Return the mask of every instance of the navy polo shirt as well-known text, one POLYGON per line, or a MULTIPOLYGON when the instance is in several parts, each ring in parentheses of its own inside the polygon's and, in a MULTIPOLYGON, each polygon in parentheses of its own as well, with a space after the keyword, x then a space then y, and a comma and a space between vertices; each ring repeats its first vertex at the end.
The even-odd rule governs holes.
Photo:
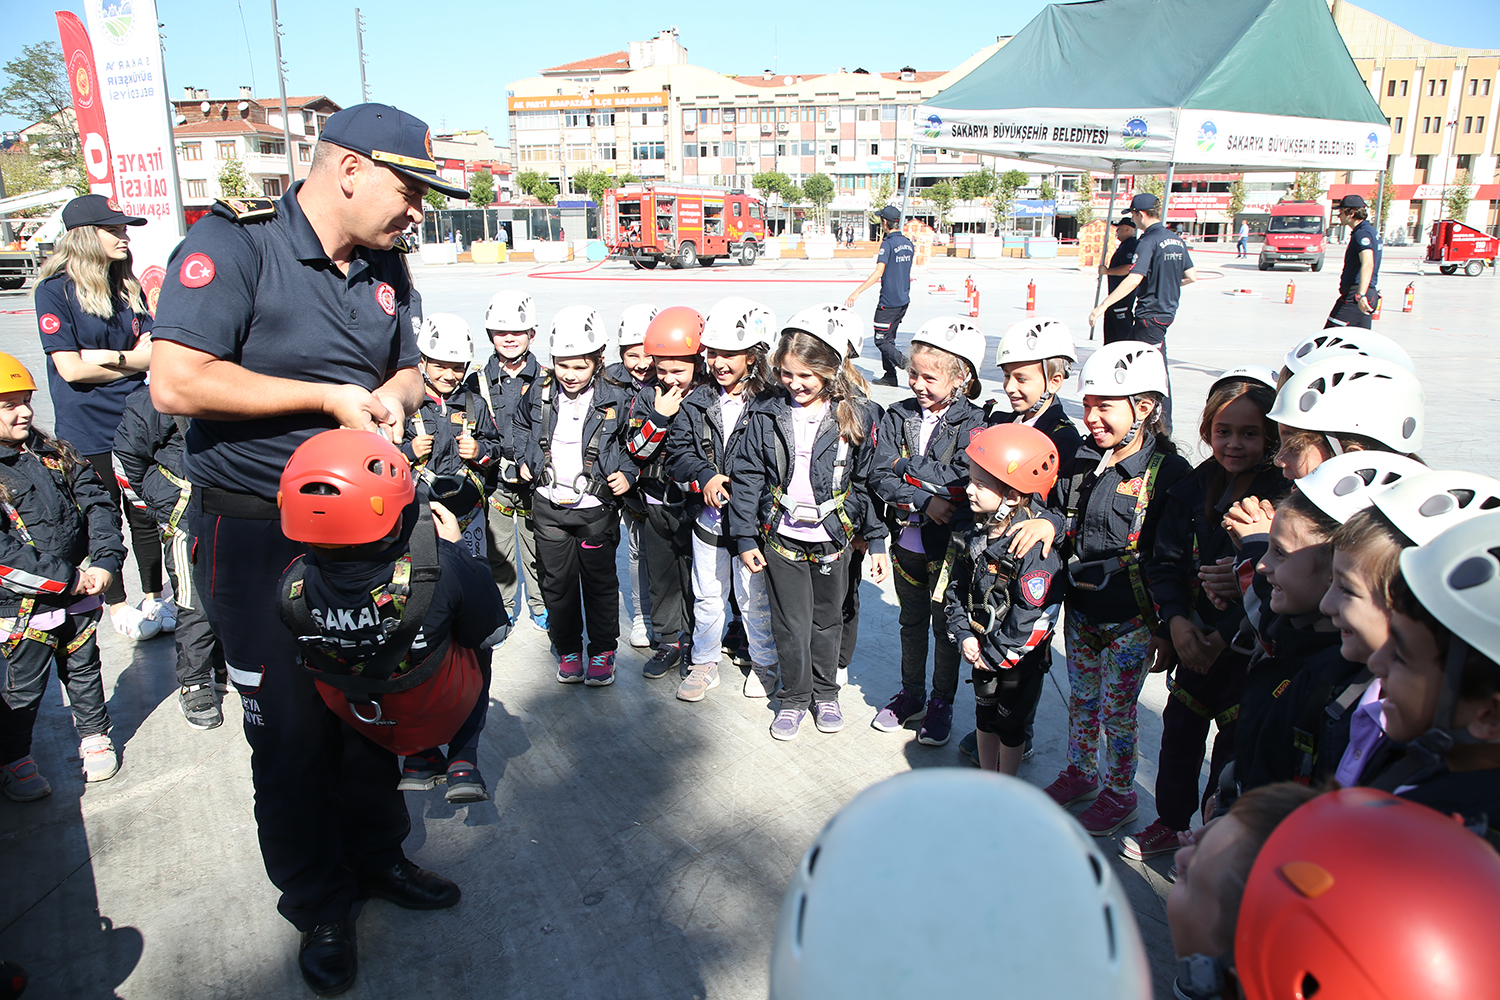
POLYGON ((1345 294, 1358 291, 1360 264, 1359 256, 1361 251, 1370 250, 1373 254, 1374 265, 1368 289, 1375 289, 1378 285, 1378 278, 1382 255, 1382 249, 1376 231, 1368 220, 1363 220, 1354 227, 1350 234, 1340 280, 1340 291, 1345 294))
POLYGON ((898 231, 894 231, 884 237, 877 254, 876 263, 886 265, 882 275, 878 308, 891 308, 910 305, 910 275, 915 252, 912 242, 898 231))
MULTIPOLYGON (((1140 239, 1136 236, 1131 236, 1119 242, 1108 263, 1108 267, 1112 269, 1124 265, 1134 265, 1137 259, 1137 245, 1140 239)), ((1107 285, 1109 292, 1113 292, 1119 284, 1124 279, 1126 275, 1107 275, 1107 285)), ((1121 300, 1117 305, 1128 307, 1134 299, 1135 292, 1121 300)))
POLYGON ((1158 221, 1149 226, 1138 238, 1135 262, 1130 273, 1143 275, 1143 279, 1137 288, 1135 314, 1137 318, 1159 319, 1170 325, 1178 307, 1182 279, 1185 271, 1194 266, 1186 245, 1178 235, 1158 221))
POLYGON ((126 305, 121 305, 108 320, 85 312, 78 300, 73 281, 61 272, 40 283, 35 290, 35 308, 42 346, 45 352, 49 390, 54 409, 56 436, 71 443, 82 455, 97 455, 112 451, 115 432, 120 424, 128 396, 147 378, 144 372, 102 384, 71 384, 61 377, 51 356, 55 351, 74 352, 93 349, 128 351, 135 347, 140 336, 152 330, 152 319, 148 313, 135 313, 126 305))
MULTIPOLYGON (((328 257, 296 199, 301 181, 277 202, 274 218, 242 223, 211 213, 197 222, 170 258, 152 337, 198 350, 268 376, 334 385, 352 384, 374 391, 397 369, 415 366, 419 358, 412 322, 413 291, 399 253, 358 248, 345 276, 328 257)), ((333 419, 320 413, 303 413, 246 421, 193 420, 187 438, 188 474, 195 484, 274 499, 282 471, 296 447, 316 433, 337 426, 333 419)))

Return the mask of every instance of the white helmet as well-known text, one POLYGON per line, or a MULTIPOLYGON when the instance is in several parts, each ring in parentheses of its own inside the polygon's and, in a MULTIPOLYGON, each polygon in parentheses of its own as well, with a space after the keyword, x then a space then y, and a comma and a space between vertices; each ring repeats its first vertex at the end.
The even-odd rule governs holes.
POLYGON ((853 311, 835 303, 825 303, 804 308, 793 314, 781 330, 783 334, 790 330, 805 332, 828 344, 844 359, 849 351, 857 354, 856 348, 861 347, 863 342, 862 322, 853 311))
POLYGON ((912 344, 925 343, 958 356, 969 362, 972 376, 977 379, 984 360, 987 348, 985 337, 978 327, 965 318, 954 316, 944 316, 932 319, 923 324, 912 338, 912 344))
POLYGON ((1426 466, 1403 455, 1380 451, 1353 451, 1330 458, 1297 482, 1296 489, 1341 525, 1353 514, 1370 506, 1376 496, 1411 477, 1419 476, 1429 471, 1426 466))
POLYGON ((891 777, 861 792, 827 823, 796 869, 781 907, 771 959, 770 1000, 846 1000, 882 998, 992 996, 1144 999, 1152 996, 1149 969, 1131 906, 1116 875, 1093 839, 1042 791, 1015 777, 947 769, 924 769, 891 777), (979 876, 945 880, 939 905, 914 907, 891 919, 888 880, 936 845, 974 842, 986 845, 979 876))
POLYGON ((1132 396, 1149 392, 1169 394, 1166 367, 1161 352, 1153 345, 1137 341, 1117 341, 1100 347, 1084 362, 1080 377, 1080 394, 1106 397, 1132 396))
POLYGON ((1467 471, 1445 470, 1413 475, 1375 497, 1374 505, 1403 534, 1415 545, 1424 545, 1455 524, 1500 509, 1500 480, 1467 471))
POLYGON ((715 304, 706 315, 701 341, 703 347, 728 352, 746 351, 759 343, 770 348, 776 327, 775 315, 761 304, 742 297, 726 297, 715 304))
POLYGON ((549 351, 551 359, 580 357, 592 354, 607 346, 610 339, 596 311, 585 305, 566 306, 556 314, 552 323, 549 351))
POLYGON ((1043 316, 1019 322, 1011 326, 1001 338, 998 347, 996 365, 1042 361, 1056 357, 1065 357, 1076 364, 1077 352, 1068 326, 1059 320, 1043 316))
POLYGON ((1333 330, 1323 330, 1302 340, 1287 353, 1284 362, 1285 367, 1293 374, 1320 360, 1340 356, 1334 351, 1344 351, 1387 360, 1399 365, 1414 373, 1413 362, 1404 348, 1385 335, 1361 328, 1346 327, 1333 330))
POLYGON ((660 310, 656 306, 649 304, 636 304, 626 307, 622 313, 618 328, 617 344, 622 349, 643 343, 648 326, 660 310))
POLYGON ((485 321, 485 329, 491 331, 533 331, 538 325, 538 316, 532 296, 524 292, 512 290, 503 290, 493 295, 486 310, 485 321))
POLYGON ((1275 392, 1277 388, 1278 374, 1276 370, 1268 366, 1254 365, 1233 368, 1224 372, 1214 381, 1209 391, 1210 396, 1223 383, 1234 380, 1254 382, 1261 384, 1275 392))
POLYGON ((470 327, 462 317, 449 313, 436 313, 423 318, 417 336, 419 349, 422 356, 431 360, 471 363, 474 358, 474 345, 470 327))
POLYGON ((1372 439, 1399 453, 1413 453, 1420 449, 1423 435, 1425 400, 1421 385, 1410 371, 1393 362, 1352 352, 1345 356, 1318 361, 1290 376, 1281 388, 1268 418, 1285 425, 1332 436, 1357 434, 1372 439))

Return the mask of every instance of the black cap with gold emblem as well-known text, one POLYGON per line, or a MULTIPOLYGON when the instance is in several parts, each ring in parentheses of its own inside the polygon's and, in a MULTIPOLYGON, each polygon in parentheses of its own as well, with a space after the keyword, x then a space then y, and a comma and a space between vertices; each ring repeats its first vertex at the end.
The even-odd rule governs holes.
POLYGON ((362 154, 395 171, 429 186, 453 198, 468 199, 469 191, 445 181, 438 175, 430 130, 420 119, 387 105, 367 102, 341 110, 328 118, 321 135, 322 140, 362 154))

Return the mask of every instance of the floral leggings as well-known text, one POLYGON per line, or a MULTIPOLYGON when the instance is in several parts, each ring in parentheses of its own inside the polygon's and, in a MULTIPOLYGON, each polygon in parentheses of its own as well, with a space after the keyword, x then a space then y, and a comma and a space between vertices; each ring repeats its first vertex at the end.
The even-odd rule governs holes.
POLYGON ((1139 619, 1116 624, 1093 624, 1070 611, 1065 618, 1065 643, 1070 690, 1068 761, 1087 775, 1097 775, 1101 728, 1108 738, 1103 779, 1105 787, 1119 795, 1131 793, 1137 766, 1137 702, 1148 671, 1150 631, 1139 619))

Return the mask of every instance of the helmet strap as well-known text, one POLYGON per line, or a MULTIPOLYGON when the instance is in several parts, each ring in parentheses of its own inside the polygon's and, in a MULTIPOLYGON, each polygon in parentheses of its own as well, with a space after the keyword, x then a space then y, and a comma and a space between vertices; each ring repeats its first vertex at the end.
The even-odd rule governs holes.
POLYGON ((1047 407, 1055 396, 1054 392, 1044 392, 1035 403, 1023 413, 1023 419, 1033 416, 1039 413, 1047 407))
POLYGON ((1344 454, 1344 449, 1333 435, 1329 434, 1325 434, 1324 436, 1334 456, 1338 456, 1344 454))

